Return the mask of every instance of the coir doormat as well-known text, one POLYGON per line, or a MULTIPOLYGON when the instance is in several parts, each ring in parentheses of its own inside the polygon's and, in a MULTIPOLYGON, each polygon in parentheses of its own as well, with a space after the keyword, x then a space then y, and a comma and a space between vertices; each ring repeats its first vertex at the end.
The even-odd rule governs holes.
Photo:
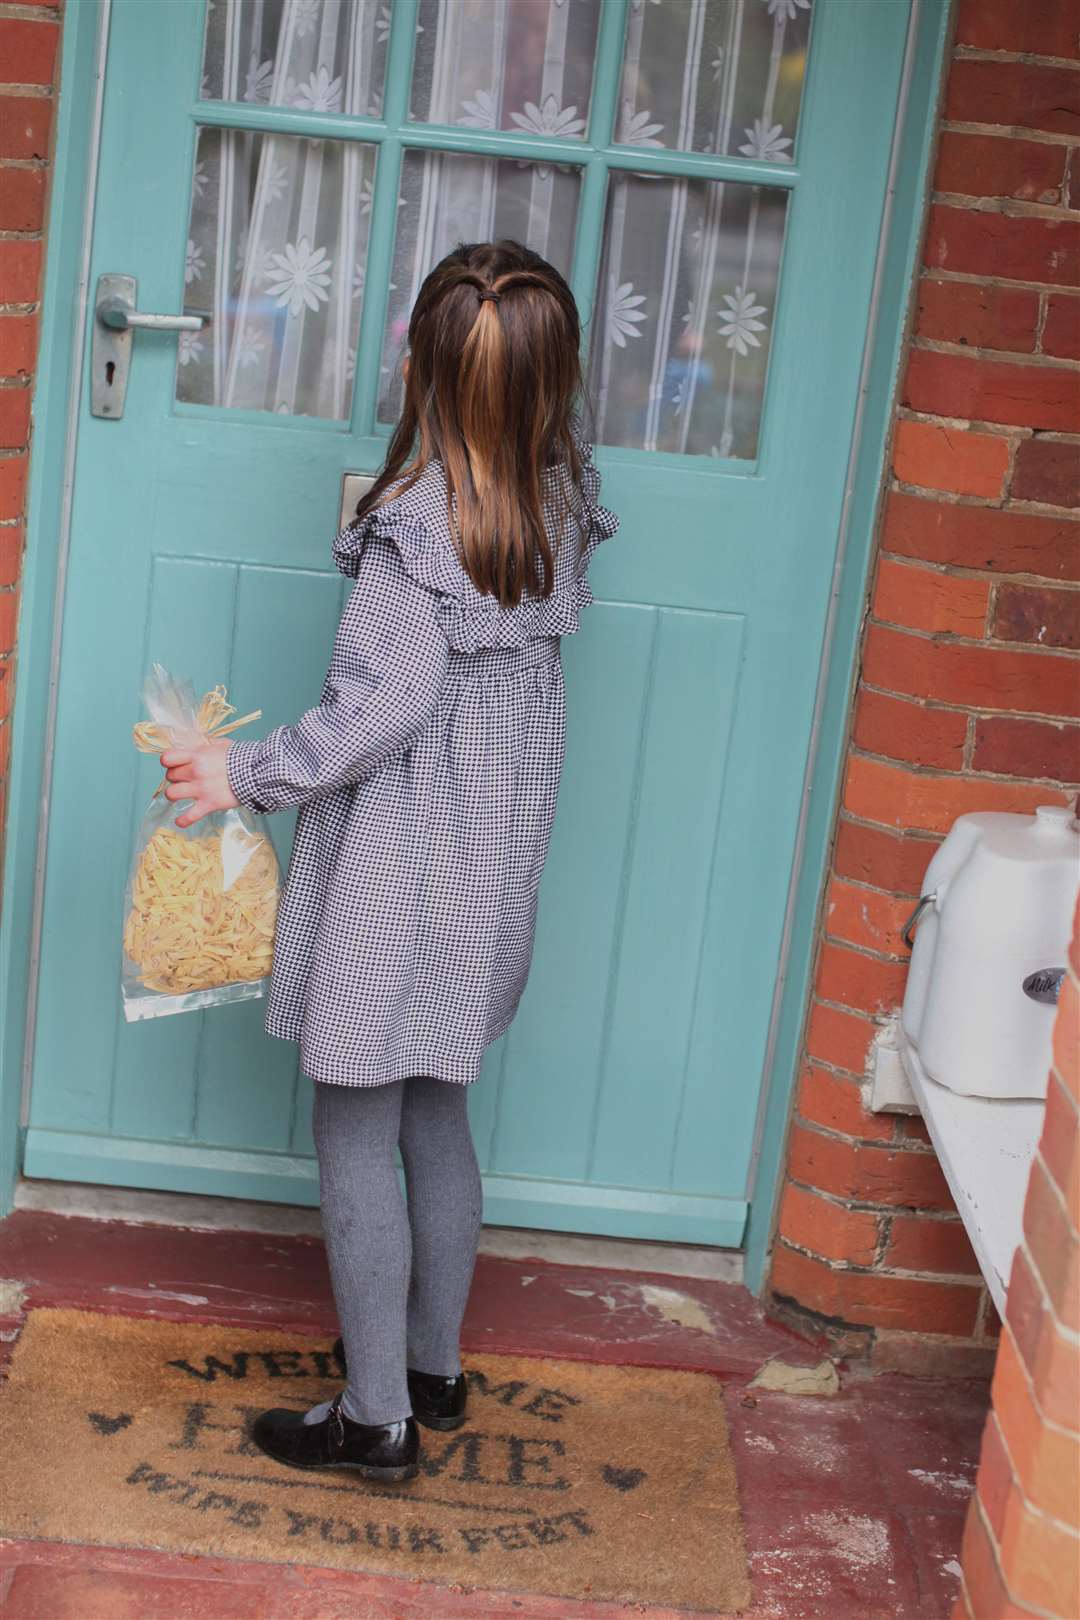
POLYGON ((0 1534, 344 1568, 480 1587, 668 1605, 731 1615, 748 1602, 748 1582, 733 1466, 718 1382, 708 1375, 525 1357, 468 1355, 469 1415, 464 1427, 446 1434, 423 1430, 421 1475, 401 1485, 376 1485, 334 1473, 299 1472, 274 1464, 246 1438, 250 1419, 268 1406, 306 1407, 329 1397, 342 1383, 325 1342, 287 1333, 39 1308, 30 1313, 0 1395, 0 1534))

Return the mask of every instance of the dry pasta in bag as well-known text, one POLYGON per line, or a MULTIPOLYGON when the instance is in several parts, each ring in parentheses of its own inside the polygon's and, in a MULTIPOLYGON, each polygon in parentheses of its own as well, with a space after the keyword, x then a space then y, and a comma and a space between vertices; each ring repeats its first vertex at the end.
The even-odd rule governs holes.
MULTIPOLYGON (((142 818, 127 886, 123 940, 122 996, 125 1018, 131 1021, 233 1002, 263 995, 271 968, 280 883, 278 860, 262 818, 243 808, 212 813, 186 829, 175 826, 183 806, 164 797, 162 782, 142 818)), ((135 746, 149 754, 208 741, 259 717, 259 710, 235 720, 223 686, 216 687, 197 702, 190 681, 176 679, 156 663, 143 686, 148 719, 133 727, 135 746)))

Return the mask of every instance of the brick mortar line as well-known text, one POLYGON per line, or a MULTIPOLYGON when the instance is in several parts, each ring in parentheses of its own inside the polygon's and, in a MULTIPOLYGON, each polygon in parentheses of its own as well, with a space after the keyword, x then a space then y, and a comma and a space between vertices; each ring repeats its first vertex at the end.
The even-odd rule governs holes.
MULTIPOLYGON (((947 771, 936 765, 921 765, 915 760, 896 760, 886 753, 874 753, 871 749, 853 745, 849 757, 875 761, 880 765, 890 765, 922 778, 945 782, 965 782, 969 781, 998 782, 1007 787, 1057 787, 1062 793, 1073 787, 1080 787, 1080 782, 1060 782, 1053 776, 1002 776, 1001 771, 947 771)), ((1017 719, 1022 722, 1033 718, 1045 724, 1058 724, 1052 715, 1017 713, 1013 710, 971 711, 977 718, 990 719, 1017 719)))
POLYGON ((1034 337, 1036 354, 1043 356, 1048 352, 1043 348, 1046 326, 1049 315, 1049 294, 1046 290, 1038 294, 1038 312, 1035 325, 1034 337))
MULTIPOLYGON (((889 1010, 872 1013, 868 1012, 864 1007, 854 1006, 830 1000, 818 995, 814 998, 824 1005, 838 1011, 873 1019, 882 1027, 899 1017, 901 1012, 901 1005, 898 1000, 889 1010)), ((868 1078, 864 1073, 863 1079, 868 1078)))
MULTIPOLYGON (((1005 491, 999 498, 971 497, 982 509, 1025 516, 1056 518, 1063 521, 1076 521, 1080 516, 1080 508, 1061 505, 1057 503, 1036 501, 1030 498, 1015 498, 1005 491)), ((956 495, 957 491, 943 490, 931 485, 919 485, 894 477, 888 486, 890 491, 917 496, 947 497, 956 495)), ((1036 430, 1031 430, 1028 435, 1019 439, 1016 444, 1024 443, 1035 437, 1036 430)), ((984 431, 982 425, 972 422, 972 430, 979 433, 984 431)), ((1005 442, 1008 446, 1011 441, 1006 436, 1005 442)))
MULTIPOLYGON (((928 428, 948 428, 957 433, 975 433, 990 439, 1003 439, 1008 444, 1022 445, 1036 439, 1054 444, 1080 445, 1080 431, 1071 434, 1067 428, 1029 428, 1023 424, 1004 421, 985 421, 979 416, 948 416, 944 411, 918 410, 912 405, 899 405, 894 419, 898 421, 912 421, 928 428)), ((1004 504, 1019 507, 1026 505, 1052 505, 1052 501, 1028 501, 1006 497, 1004 504)), ((1076 507, 1058 507, 1064 514, 1075 515, 1076 507)), ((889 488, 902 488, 902 481, 895 477, 889 488)), ((942 489, 941 496, 954 496, 956 489, 942 489)), ((987 496, 972 496, 973 501, 986 501, 994 505, 987 496)), ((925 484, 915 484, 915 489, 930 488, 925 484)))
MULTIPOLYGON (((974 1510, 981 1523, 984 1535, 989 1545, 994 1565, 1001 1587, 1007 1595, 1009 1602, 1021 1612, 1032 1617, 1032 1620, 1060 1620, 1060 1616, 1055 1617, 1053 1613, 1039 1606, 1032 1607, 1029 1603, 1017 1599, 1007 1578, 1000 1557, 1001 1547, 987 1516, 986 1509, 978 1490, 973 1493, 974 1510)), ((970 1614, 974 1613, 967 1598, 965 1581, 965 1600, 970 1614)))
POLYGON ((896 965, 908 965, 910 958, 895 956, 874 950, 870 947, 855 944, 849 941, 840 941, 833 940, 829 942, 842 944, 867 959, 876 962, 884 962, 896 965))
MULTIPOLYGON (((888 482, 888 492, 905 493, 937 505, 962 506, 975 510, 1015 513, 1020 515, 1047 516, 1043 508, 1050 504, 1012 498, 996 499, 906 484, 894 476, 888 482)), ((1080 527, 1080 510, 1073 507, 1058 507, 1053 509, 1060 522, 1080 527)), ((1024 434, 1021 442, 1044 436, 1043 429, 1022 429, 1015 425, 998 424, 1004 431, 1024 434)), ((1048 429, 1044 435, 1055 442, 1072 443, 1078 436, 1066 429, 1048 429)), ((940 420, 966 422, 973 431, 981 432, 993 425, 978 418, 940 418, 940 420)), ((925 566, 962 566, 958 565, 937 565, 928 559, 925 566)), ((979 571, 998 575, 999 571, 983 569, 979 571)), ((921 413, 932 418, 934 413, 921 413)))
POLYGON ((824 1126, 807 1119, 796 1111, 795 1118, 804 1128, 827 1139, 888 1152, 899 1152, 914 1158, 938 1157, 931 1144, 905 1138, 899 1141, 895 1139, 882 1140, 857 1137, 830 1127, 824 1126))
POLYGON ((956 1620, 977 1620, 971 1605, 968 1594, 965 1574, 961 1567, 960 1574, 960 1588, 957 1601, 962 1605, 962 1610, 956 1620))
POLYGON ((829 875, 840 883, 872 893, 876 893, 895 900, 906 902, 906 897, 897 894, 893 891, 881 889, 877 886, 866 882, 860 879, 846 876, 837 872, 833 872, 829 875))
MULTIPOLYGON (((1069 1430, 1048 1416, 1039 1400, 1037 1390, 1010 1323, 1006 1320, 1003 1326, 1003 1331, 1009 1334, 1017 1361, 1022 1371, 1032 1404, 1035 1408, 1043 1425, 1047 1428, 1070 1439, 1077 1439, 1080 1435, 1080 1430, 1069 1430)), ((1080 1535, 1080 1530, 1071 1526, 1072 1535, 1080 1535)), ((1042 1514, 1047 1518, 1056 1523, 1052 1515, 1042 1514)))
MULTIPOLYGON (((1022 709, 999 709, 987 704, 952 702, 943 698, 926 698, 863 681, 859 688, 925 708, 931 712, 972 715, 977 718, 1031 720, 1062 727, 1080 725, 1080 715, 1051 714, 1045 711, 1022 709)), ((1072 661, 1080 660, 1080 650, 1055 647, 1040 648, 1034 643, 1003 643, 987 641, 971 643, 976 647, 985 646, 991 651, 1043 651, 1051 655, 1060 655, 1072 661)), ((875 618, 871 623, 881 628, 933 640, 937 639, 931 634, 918 632, 906 626, 875 618)), ((954 776, 968 774, 945 767, 911 761, 912 768, 937 775, 954 776)), ((978 770, 978 776, 998 777, 1004 781, 1021 781, 1040 782, 1048 778, 1027 776, 1011 776, 1005 773, 978 770)), ((856 751, 870 755, 877 751, 856 743, 851 746, 856 751)), ((942 645, 970 645, 958 640, 945 641, 942 637, 942 645)))
POLYGON ((1029 200, 999 193, 993 194, 969 193, 941 190, 935 190, 930 198, 932 203, 961 212, 983 214, 1014 219, 1039 219, 1057 223, 1076 223, 1076 215, 1063 203, 1047 203, 1029 200))
MULTIPOLYGON (((980 648, 996 652, 1007 651, 1020 652, 1044 658, 1062 657, 1072 661, 1080 661, 1080 650, 1067 648, 1048 647, 1038 643, 1017 643, 990 636, 983 638, 966 636, 950 631, 930 631, 908 626, 895 626, 870 614, 867 618, 868 627, 877 624, 890 628, 899 628, 903 633, 937 645, 980 648)), ((958 705, 965 709, 972 705, 958 705)))
MULTIPOLYGON (((844 1084, 848 1084, 861 1092, 868 1082, 868 1076, 865 1068, 860 1072, 849 1070, 839 1065, 813 1055, 804 1047, 800 1054, 800 1072, 810 1069, 826 1073, 832 1078, 844 1084)), ((890 1139, 884 1139, 887 1146, 890 1139)), ((821 1005, 831 1005, 826 1002, 821 1005)))
MULTIPOLYGON (((862 1071, 857 1072, 811 1054, 804 1045, 800 1053, 800 1079, 802 1071, 810 1069, 827 1073, 832 1077, 859 1089, 867 1083, 868 1077, 865 1066, 862 1071)), ((915 1117, 913 1116, 896 1116, 900 1117, 915 1117)))
POLYGON ((981 274, 973 272, 951 270, 945 267, 932 266, 923 261, 917 271, 918 280, 939 280, 947 282, 982 287, 1002 288, 1006 290, 1023 290, 1077 297, 1080 290, 1064 284, 1053 284, 1023 278, 981 274))
POLYGON ((1051 1298, 1046 1289, 1044 1281, 1035 1263, 1028 1246, 1026 1237, 1022 1235, 1019 1249, 1023 1253, 1039 1294, 1043 1314, 1049 1317, 1051 1332, 1059 1337, 1071 1348, 1080 1348, 1080 1334, 1069 1328, 1058 1316, 1051 1298))
POLYGON ((1062 1092, 1066 1104, 1077 1116, 1077 1124, 1080 1125, 1080 1102, 1072 1093, 1056 1062, 1051 1063, 1051 1076, 1062 1092))
MULTIPOLYGON (((1028 719, 1027 713, 1018 714, 1013 711, 994 711, 969 705, 951 704, 944 700, 924 700, 913 698, 908 694, 897 693, 864 680, 860 684, 860 692, 864 690, 879 695, 907 701, 931 712, 964 715, 972 719, 986 718, 990 719, 1009 718, 1028 719)), ((1080 727, 1080 717, 1062 718, 1043 722, 1068 727, 1080 727)), ((1043 779, 1020 778, 1025 781, 1043 779)), ((976 772, 980 776, 992 773, 976 772)), ((1029 644, 1015 644, 1023 647, 1029 644)))
POLYGON ((1069 148, 1075 147, 1080 141, 1080 135, 1048 131, 1016 124, 1010 124, 964 120, 943 119, 940 126, 942 132, 975 134, 1001 137, 1012 140, 1028 140, 1069 148))
POLYGON ((0 170, 10 170, 44 172, 50 167, 50 158, 24 158, 0 157, 0 170))
POLYGON ((988 1331, 989 1323, 992 1314, 996 1316, 996 1310, 988 1289, 985 1289, 977 1310, 974 1334, 980 1341, 986 1341, 992 1337, 988 1331))
MULTIPOLYGON (((1052 788, 1059 791, 1065 791, 1080 787, 1080 782, 1061 782, 1055 778, 1043 776, 1012 776, 986 771, 947 771, 939 767, 929 767, 914 761, 900 760, 854 745, 849 752, 849 757, 865 758, 896 768, 901 768, 921 778, 951 782, 975 780, 981 783, 997 782, 1002 784, 1052 788)), ((983 716, 992 719, 1002 718, 1024 720, 1045 718, 1013 711, 990 711, 983 716)), ((1049 717, 1049 723, 1054 723, 1053 717, 1049 717)))
MULTIPOLYGON (((922 498, 931 497, 937 504, 956 505, 969 503, 977 510, 999 512, 1021 516, 1047 517, 1068 523, 1080 523, 1080 508, 1045 502, 1003 494, 998 498, 964 495, 952 490, 943 490, 934 486, 914 484, 900 479, 894 475, 887 486, 889 491, 922 498)), ((1017 442, 1025 443, 1041 435, 1038 430, 1031 430, 1017 442)), ((977 433, 984 433, 984 425, 972 418, 970 428, 977 433)), ((1073 438, 1062 430, 1062 435, 1067 443, 1073 438)), ((995 573, 984 569, 976 572, 995 573)), ((908 559, 917 562, 919 558, 908 559)))
POLYGON ((1032 1252, 1025 1233, 1022 1228, 1020 1248, 1021 1246, 1029 1268, 1036 1280, 1039 1292, 1050 1315, 1052 1323, 1056 1325, 1071 1345, 1076 1346, 1079 1341, 1066 1324, 1062 1322, 1041 1270, 1032 1252))
MULTIPOLYGON (((950 428, 960 433, 975 431, 994 437, 1015 438, 1022 441, 1034 436, 1036 430, 1028 426, 990 422, 981 422, 978 418, 959 417, 943 413, 924 410, 898 403, 895 414, 896 421, 911 421, 950 428)), ((967 351, 971 351, 972 345, 960 345, 967 351)), ((1065 437, 1078 437, 1061 430, 1065 437)))
POLYGON ((40 309, 40 300, 35 300, 28 302, 0 302, 0 317, 19 318, 25 318, 31 316, 40 309))
MULTIPOLYGON (((40 84, 9 82, 0 83, 0 99, 32 99, 46 101, 54 101, 54 84, 40 84)), ((0 12, 0 22, 4 16, 0 12)))
POLYGON ((822 937, 830 943, 848 946, 872 956, 874 960, 883 961, 893 965, 908 966, 911 960, 910 956, 892 952, 885 949, 867 946, 846 936, 836 934, 830 931, 829 923, 826 919, 822 937))
POLYGON ((1051 1169, 1042 1152, 1041 1142, 1036 1148, 1035 1159, 1041 1167, 1046 1180, 1051 1190, 1060 1214, 1062 1214, 1069 1229, 1075 1238, 1080 1238, 1080 1232, 1074 1224, 1066 1196, 1060 1187, 1051 1169))
MULTIPOLYGON (((981 1277, 964 1274, 906 1271, 899 1268, 879 1268, 848 1261, 837 1261, 805 1247, 785 1236, 781 1236, 778 1241, 793 1251, 820 1262, 831 1270, 846 1275, 874 1277, 903 1281, 913 1281, 981 1289, 983 1285, 981 1277)), ((950 1338, 959 1336, 946 1335, 950 1338)))
MULTIPOLYGON (((910 350, 942 354, 948 356, 961 355, 978 360, 987 359, 996 364, 1033 367, 1040 371, 1060 371, 1066 374, 1080 374, 1080 360, 1032 352, 994 350, 981 346, 921 337, 916 334, 911 341, 910 350)), ((1056 290, 1052 283, 1035 284, 1031 289, 1051 293, 1056 290)), ((1020 424, 1006 424, 1010 426, 1020 426, 1020 424)))
MULTIPOLYGON (((800 1051, 800 1068, 812 1068, 827 1073, 832 1077, 860 1089, 867 1081, 867 1075, 865 1070, 858 1072, 844 1068, 843 1066, 811 1054, 805 1044, 800 1051)), ((820 1005, 829 1005, 827 1002, 820 1005)))
POLYGON ((16 242, 43 242, 45 234, 44 229, 34 231, 0 230, 0 243, 11 241, 16 242))
MULTIPOLYGON (((905 829, 897 829, 871 820, 841 806, 838 819, 847 821, 852 825, 876 831, 887 831, 899 842, 932 846, 936 849, 945 835, 919 828, 905 829)), ((896 891, 884 890, 882 892, 891 893, 896 891)))
MULTIPOLYGON (((838 819, 879 834, 883 833, 904 844, 925 844, 928 849, 928 861, 944 840, 946 833, 920 828, 901 829, 894 825, 874 821, 851 810, 848 806, 841 804, 838 819)), ((862 1008, 853 1008, 818 995, 817 999, 825 1005, 878 1022, 890 1015, 874 1013, 862 1008)), ((905 897, 905 892, 901 890, 881 890, 882 893, 905 897)), ((1065 791, 1061 784, 1054 784, 1058 791, 1065 791)), ((827 870, 831 873, 836 869, 830 864, 827 870)), ((913 900, 917 897, 913 892, 909 897, 913 900)), ((889 761, 894 766, 898 765, 896 761, 889 761)))
MULTIPOLYGON (((818 990, 814 990, 814 1001, 819 1001, 824 1008, 831 1008, 838 1013, 849 1013, 875 1024, 881 1024, 888 1021, 892 1014, 886 1013, 868 1013, 865 1008, 849 1008, 840 1001, 831 1001, 828 996, 823 996, 818 990)), ((910 906, 915 907, 916 894, 900 894, 894 889, 882 889, 872 883, 865 883, 862 888, 871 889, 896 901, 907 901, 910 906)), ((853 883, 853 878, 846 878, 840 873, 829 868, 829 878, 836 878, 842 883, 853 883)), ((947 834, 942 833, 932 839, 927 840, 933 844, 934 852, 947 834)), ((860 822, 860 826, 873 826, 874 831, 879 831, 878 825, 872 821, 860 822)), ((865 1079, 865 1072, 860 1072, 860 1079, 865 1079)), ((819 1059, 813 1058, 814 1064, 819 1059)), ((848 1074, 854 1071, 847 1069, 848 1074)))
POLYGON ((838 881, 855 886, 891 899, 907 901, 911 898, 894 890, 885 888, 879 885, 847 876, 830 867, 828 875, 838 881))
MULTIPOLYGON (((1013 487, 1018 467, 1021 444, 1026 442, 1029 434, 1023 430, 1017 429, 1005 435, 1004 440, 1006 451, 1006 464, 1001 489, 1003 501, 1006 506, 1013 502, 1013 487)), ((1035 502, 1037 506, 1054 505, 1056 510, 1057 503, 1035 502)), ((1034 429, 1029 436, 1034 437, 1034 429)))
MULTIPOLYGON (((961 433, 973 431, 983 435, 1002 438, 1022 444, 1036 437, 1046 441, 1080 446, 1080 430, 1072 432, 1066 429, 1043 430, 1020 424, 1008 424, 967 417, 959 417, 937 412, 921 410, 910 406, 898 405, 895 415, 897 421, 913 421, 930 425, 941 425, 952 428, 961 433)), ((1064 507, 1063 512, 1075 514, 1076 508, 1064 507)), ((965 345, 965 352, 971 352, 972 345, 965 345)), ((947 495, 956 491, 941 491, 947 495)))
POLYGON ((1003 48, 978 47, 958 42, 954 45, 953 60, 979 60, 1000 61, 1007 64, 1060 67, 1070 69, 1080 75, 1080 59, 1073 57, 1060 57, 1038 53, 1016 51, 1003 48))
POLYGON ((842 1196, 814 1186, 790 1176, 786 1183, 815 1196, 841 1210, 890 1218, 898 1214, 910 1219, 909 1211, 926 1223, 959 1227, 963 1224, 957 1211, 923 1211, 913 1206, 875 1205, 863 1200, 844 1200, 842 1196))
MULTIPOLYGON (((882 545, 878 554, 890 561, 912 565, 943 572, 949 577, 986 579, 993 584, 1021 585, 1026 587, 1067 590, 1076 587, 1080 582, 1058 576, 1025 571, 997 571, 973 567, 968 569, 958 563, 941 564, 911 556, 906 553, 895 552, 882 545)), ((924 492, 913 490, 906 492, 920 498, 924 492)))
POLYGON ((890 1214, 878 1220, 874 1253, 874 1258, 872 1264, 875 1270, 884 1266, 892 1235, 892 1219, 890 1214))
MULTIPOLYGON (((995 1408, 991 1407, 988 1417, 992 1416, 995 1422, 1002 1447, 1006 1455, 1012 1476, 1012 1483, 1026 1510, 1033 1518, 1053 1527, 1058 1533, 1063 1532, 1071 1539, 1077 1542, 1080 1551, 1080 1529, 1062 1520, 1038 1506, 1026 1492, 1022 1473, 1018 1468, 1006 1440, 1005 1433, 995 1408)), ((1072 1440, 1077 1438, 1077 1432, 1064 1430, 1043 1418, 1045 1425, 1072 1440)))

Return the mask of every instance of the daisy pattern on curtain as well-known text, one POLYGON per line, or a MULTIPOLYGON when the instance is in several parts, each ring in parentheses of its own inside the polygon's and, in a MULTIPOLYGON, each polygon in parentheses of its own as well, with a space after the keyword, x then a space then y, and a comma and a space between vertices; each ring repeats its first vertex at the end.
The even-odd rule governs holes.
MULTIPOLYGON (((354 379, 348 358, 358 339, 363 294, 355 272, 366 260, 376 153, 370 145, 205 127, 200 130, 193 179, 184 309, 210 317, 198 343, 185 345, 178 355, 176 397, 183 402, 348 419, 354 379)), ((206 13, 202 93, 205 98, 293 107, 302 111, 370 115, 382 101, 386 56, 386 0, 215 0, 206 13)))
MULTIPOLYGON (((601 442, 641 448, 747 459, 756 456, 787 203, 784 189, 751 184, 620 173, 610 179, 598 311, 591 343, 589 378, 601 442)), ((625 40, 617 138, 623 143, 738 156, 759 162, 786 163, 792 161, 810 26, 811 0, 631 0, 625 40)))
MULTIPOLYGON (((177 360, 177 398, 200 403, 346 419, 351 408, 375 173, 375 149, 364 144, 204 127, 199 133, 185 270, 187 309, 210 316, 210 324, 177 360)), ((756 454, 784 231, 786 191, 760 183, 679 179, 623 172, 609 176, 602 261, 590 332, 589 374, 601 443, 746 458, 756 454)), ((811 28, 811 0, 630 0, 614 139, 625 146, 725 154, 761 164, 789 164, 795 156, 800 97, 811 28)), ((568 141, 607 140, 612 131, 590 129, 592 84, 602 0, 419 0, 408 117, 418 121, 568 141)), ((568 273, 572 261, 581 170, 570 164, 407 150, 402 163, 377 412, 384 423, 397 416, 405 323, 424 275, 457 240, 517 236, 568 273)), ((391 0, 215 0, 207 11, 202 94, 215 99, 365 117, 382 116, 391 0)))
MULTIPOLYGON (((482 130, 504 130, 572 142, 587 134, 601 0, 421 0, 410 100, 410 119, 482 130)), ((457 154, 407 151, 402 166, 399 209, 379 394, 379 421, 395 419, 401 399, 401 363, 408 315, 423 279, 439 258, 460 240, 478 241, 507 235, 522 241, 570 274, 581 174, 570 166, 457 154)))

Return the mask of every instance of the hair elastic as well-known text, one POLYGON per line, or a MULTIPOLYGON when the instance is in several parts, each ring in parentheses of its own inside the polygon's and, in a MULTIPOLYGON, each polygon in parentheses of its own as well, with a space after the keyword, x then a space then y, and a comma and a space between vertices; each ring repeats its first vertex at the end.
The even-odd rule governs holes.
POLYGON ((497 303, 501 300, 501 295, 498 291, 492 290, 485 290, 478 293, 479 301, 489 300, 497 303))

